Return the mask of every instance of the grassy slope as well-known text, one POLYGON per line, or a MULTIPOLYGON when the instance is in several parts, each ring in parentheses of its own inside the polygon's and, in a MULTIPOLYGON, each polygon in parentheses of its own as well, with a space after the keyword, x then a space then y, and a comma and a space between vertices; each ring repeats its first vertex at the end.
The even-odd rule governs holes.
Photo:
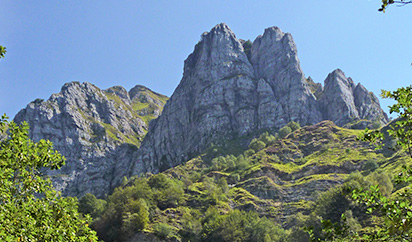
MULTIPOLYGON (((290 227, 288 217, 299 212, 307 216, 313 211, 315 202, 320 193, 342 184, 350 173, 357 171, 363 171, 364 164, 368 161, 373 161, 380 165, 379 169, 386 171, 391 176, 397 173, 408 160, 403 152, 390 150, 377 151, 370 144, 360 141, 356 138, 360 131, 341 128, 336 126, 331 121, 325 121, 316 125, 303 127, 282 139, 268 139, 261 136, 258 140, 266 141, 265 147, 260 150, 253 151, 249 149, 239 155, 239 146, 233 143, 229 145, 234 147, 213 147, 204 154, 197 157, 180 166, 168 170, 164 172, 169 178, 179 181, 184 191, 184 201, 175 206, 165 209, 156 209, 145 231, 153 233, 155 224, 161 222, 170 224, 178 232, 182 227, 181 219, 183 212, 189 210, 200 218, 210 206, 217 207, 223 215, 233 209, 249 211, 256 211, 260 216, 264 216, 285 227, 290 227), (236 156, 227 154, 216 158, 216 150, 235 150, 236 156), (228 185, 218 185, 224 177, 228 185)), ((142 178, 133 178, 126 187, 132 184, 142 178)))
MULTIPOLYGON (((167 101, 169 97, 153 92, 146 88, 142 88, 140 96, 147 96, 155 100, 158 104, 150 100, 139 98, 135 98, 131 104, 125 103, 120 97, 113 93, 108 92, 104 92, 104 93, 108 100, 114 102, 115 109, 117 108, 129 111, 132 115, 134 119, 140 119, 146 123, 146 127, 148 127, 149 122, 157 117, 154 113, 155 111, 162 112, 163 108, 167 101)), ((103 126, 107 135, 112 139, 121 143, 127 143, 135 145, 139 147, 144 135, 138 135, 134 134, 126 135, 111 125, 106 123, 95 120, 92 116, 88 116, 84 113, 81 113, 83 117, 93 123, 98 123, 103 126)), ((147 133, 147 129, 144 129, 144 132, 147 133)))

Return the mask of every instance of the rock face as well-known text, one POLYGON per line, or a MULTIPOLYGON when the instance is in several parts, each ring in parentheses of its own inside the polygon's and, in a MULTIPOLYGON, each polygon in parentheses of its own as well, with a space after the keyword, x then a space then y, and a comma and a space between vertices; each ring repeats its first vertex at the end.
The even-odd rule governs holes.
POLYGON ((47 175, 51 176, 56 188, 62 191, 64 195, 79 196, 89 192, 101 197, 120 183, 123 176, 130 176, 127 168, 133 159, 133 154, 138 148, 148 128, 148 120, 155 118, 160 114, 167 97, 153 92, 142 86, 136 86, 128 92, 122 87, 116 86, 105 90, 101 90, 92 84, 74 82, 63 85, 60 93, 52 95, 48 101, 37 100, 27 105, 27 107, 19 112, 14 119, 18 123, 26 120, 30 126, 30 136, 32 140, 48 139, 52 141, 56 150, 66 157, 66 164, 60 171, 47 171, 47 175))
POLYGON ((291 35, 283 32, 277 27, 267 28, 262 36, 258 36, 246 53, 242 45, 247 42, 238 39, 226 24, 219 24, 210 31, 203 34, 200 41, 185 62, 183 78, 165 107, 164 111, 160 117, 152 123, 139 151, 137 160, 131 168, 135 174, 144 171, 157 172, 177 165, 202 152, 213 142, 219 142, 249 134, 258 130, 280 128, 294 120, 302 125, 318 123, 323 120, 331 120, 339 125, 362 119, 378 120, 383 124, 389 120, 380 107, 376 97, 359 84, 356 86, 350 78, 346 78, 342 71, 336 70, 326 78, 324 88, 319 84, 314 83, 311 78, 306 79, 300 67, 295 44, 291 35))
POLYGON ((337 69, 328 75, 325 81, 325 86, 323 91, 319 96, 319 101, 324 120, 332 120, 338 125, 342 126, 353 121, 362 119, 377 120, 384 124, 388 121, 388 117, 382 110, 380 107, 379 101, 375 95, 367 91, 365 87, 360 84, 356 85, 351 78, 347 78, 341 70, 337 69))
MULTIPOLYGON (((48 171, 48 175, 52 176, 56 187, 66 195, 79 196, 89 192, 101 197, 120 183, 123 177, 148 172, 158 172, 182 163, 202 152, 213 143, 217 143, 268 129, 279 129, 291 121, 299 122, 301 125, 314 124, 324 120, 330 120, 341 126, 364 119, 377 120, 383 124, 389 120, 380 107, 378 99, 360 84, 356 85, 339 70, 335 70, 326 78, 324 87, 310 78, 306 78, 300 66, 296 47, 291 35, 283 32, 277 27, 268 28, 254 42, 239 40, 226 24, 219 24, 209 32, 204 33, 193 51, 185 61, 183 78, 170 99, 166 103, 167 97, 153 92, 142 86, 137 86, 128 91, 118 86, 102 90, 91 84, 74 82, 64 85, 60 93, 52 95, 48 101, 37 100, 31 103, 16 115, 15 122, 27 121, 31 128, 31 138, 36 141, 40 139, 49 139, 67 159, 67 164, 61 171, 55 172, 48 171)), ((365 125, 359 121, 358 126, 365 125)))

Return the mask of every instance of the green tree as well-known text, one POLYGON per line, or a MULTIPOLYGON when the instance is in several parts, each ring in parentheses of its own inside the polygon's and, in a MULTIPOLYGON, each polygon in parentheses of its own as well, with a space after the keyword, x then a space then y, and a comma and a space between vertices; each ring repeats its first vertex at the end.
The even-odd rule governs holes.
POLYGON ((385 12, 386 8, 390 5, 393 4, 397 4, 404 5, 412 3, 412 1, 402 0, 398 1, 392 0, 382 0, 382 4, 380 9, 378 10, 384 12, 385 12))
POLYGON ((0 59, 5 57, 5 55, 7 51, 6 52, 6 47, 0 45, 0 59))
POLYGON ((126 212, 123 213, 123 218, 121 232, 122 230, 122 235, 125 239, 126 238, 136 232, 142 230, 146 227, 149 222, 149 209, 144 199, 140 199, 136 200, 130 200, 127 205, 126 208, 126 212))
MULTIPOLYGON (((366 189, 362 188, 353 189, 351 196, 352 200, 366 207, 368 214, 380 215, 385 221, 382 226, 377 226, 371 231, 360 236, 356 233, 351 234, 352 239, 364 241, 412 241, 412 204, 410 199, 412 193, 409 187, 400 190, 394 195, 387 197, 391 192, 393 187, 389 178, 384 174, 378 173, 374 173, 370 176, 377 184, 366 189)), ((389 137, 395 139, 400 147, 405 150, 409 157, 412 157, 412 86, 399 88, 393 92, 382 90, 381 97, 394 99, 396 103, 390 106, 390 113, 398 113, 399 117, 389 127, 386 131, 389 137)), ((378 148, 383 145, 383 140, 385 136, 382 130, 376 130, 370 131, 366 129, 363 133, 360 138, 367 141, 377 144, 378 148)), ((325 227, 333 236, 336 240, 343 234, 347 234, 348 227, 337 225, 325 227)), ((396 183, 412 181, 412 173, 410 168, 404 167, 404 171, 394 178, 396 183)), ((393 1, 387 3, 390 4, 395 2, 393 1)))
POLYGON ((154 225, 154 231, 156 235, 162 239, 167 239, 171 238, 177 234, 176 229, 172 226, 166 223, 158 223, 154 225))
MULTIPOLYGON (((389 129, 387 129, 387 132, 390 137, 396 140, 398 145, 407 152, 410 157, 412 157, 412 90, 412 85, 407 87, 402 87, 393 92, 389 91, 382 90, 381 95, 382 98, 390 98, 395 99, 396 103, 390 106, 390 114, 398 112, 399 116, 393 124, 391 124, 389 129)), ((374 143, 377 145, 377 148, 381 148, 383 145, 383 140, 385 136, 382 130, 371 130, 365 129, 365 131, 361 134, 360 139, 374 143)))
POLYGON ((300 124, 297 122, 292 121, 288 123, 287 126, 290 127, 292 132, 293 132, 301 128, 300 124))
POLYGON ((154 200, 156 201, 157 205, 160 209, 165 209, 171 207, 176 207, 183 204, 185 202, 183 186, 183 182, 173 179, 169 178, 162 173, 160 173, 151 177, 148 182, 154 193, 154 200))
POLYGON ((256 153, 257 152, 265 148, 266 146, 266 144, 262 141, 259 140, 255 138, 255 139, 252 140, 249 145, 249 149, 253 149, 256 153))
POLYGON ((54 191, 50 180, 41 177, 40 169, 59 169, 64 163, 64 158, 56 151, 52 149, 52 145, 50 141, 41 140, 36 143, 30 140, 28 136, 28 123, 18 125, 11 121, 10 122, 5 115, 0 118, 0 171, 0 241, 97 241, 96 233, 87 226, 92 221, 89 215, 82 219, 77 211, 77 198, 64 198, 58 192, 54 191))
POLYGON ((286 126, 282 127, 279 131, 279 136, 280 138, 284 138, 293 131, 292 130, 289 126, 286 126))
POLYGON ((94 218, 101 216, 105 208, 107 202, 106 201, 101 199, 97 199, 93 194, 87 193, 79 200, 79 212, 83 213, 84 214, 89 214, 94 218))

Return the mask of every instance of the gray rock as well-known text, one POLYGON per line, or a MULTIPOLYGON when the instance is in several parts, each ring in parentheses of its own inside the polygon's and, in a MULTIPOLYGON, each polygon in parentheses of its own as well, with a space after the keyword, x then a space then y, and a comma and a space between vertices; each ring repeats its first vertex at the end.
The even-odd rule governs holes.
POLYGON ((31 138, 36 141, 40 139, 50 139, 58 150, 67 157, 67 165, 60 171, 48 171, 48 175, 52 176, 55 186, 66 195, 80 196, 89 191, 100 198, 120 183, 123 176, 137 175, 143 172, 158 172, 180 164, 201 153, 213 143, 223 143, 228 140, 252 134, 261 130, 281 128, 291 121, 299 122, 301 125, 314 124, 324 120, 331 120, 342 126, 352 122, 359 121, 356 125, 363 125, 364 120, 378 120, 383 124, 389 120, 380 107, 378 99, 360 84, 356 85, 339 70, 336 70, 326 78, 324 87, 305 76, 300 66, 296 46, 291 35, 283 32, 277 27, 267 28, 262 36, 258 36, 246 53, 241 45, 247 42, 239 40, 226 24, 218 24, 209 32, 204 33, 193 51, 185 61, 182 80, 167 103, 167 97, 153 92, 142 86, 136 86, 128 92, 118 85, 103 91, 89 83, 70 83, 63 86, 61 93, 52 95, 48 101, 37 100, 31 103, 16 115, 15 121, 19 122, 27 120, 31 127, 31 138))
POLYGON ((148 88, 143 92, 139 86, 132 89, 132 99, 123 87, 116 86, 103 91, 89 83, 72 82, 64 85, 59 94, 54 94, 46 101, 31 102, 27 107, 19 112, 14 119, 18 123, 27 121, 30 126, 30 138, 35 141, 42 139, 52 140, 55 149, 67 158, 66 165, 59 171, 46 171, 46 174, 52 177, 55 187, 65 195, 76 196, 81 196, 89 192, 101 197, 120 183, 123 176, 130 176, 127 168, 133 159, 133 155, 147 131, 148 125, 139 114, 141 110, 134 108, 133 104, 142 107, 152 104, 154 108, 151 114, 156 117, 163 107, 163 102, 158 100, 166 98, 150 92, 148 88), (156 102, 152 100, 157 98, 146 99, 146 103, 142 103, 137 97, 149 95, 160 97, 156 102))
POLYGON ((389 121, 387 116, 380 107, 379 101, 374 94, 367 91, 361 84, 355 85, 351 78, 347 78, 339 68, 328 75, 325 81, 325 86, 323 92, 319 94, 319 101, 324 120, 330 120, 341 126, 354 121, 363 119, 372 120, 377 120, 384 124, 389 121))
POLYGON ((296 121, 303 125, 316 123, 322 120, 322 116, 320 112, 315 97, 312 93, 301 69, 297 54, 297 49, 292 37, 289 33, 283 33, 278 27, 273 27, 265 30, 263 36, 258 36, 253 43, 252 50, 252 61, 257 78, 262 79, 268 84, 266 88, 263 88, 265 94, 261 94, 262 87, 259 89, 260 99, 258 102, 259 110, 258 115, 260 120, 265 120, 265 123, 259 126, 259 128, 278 128, 282 127, 291 121, 296 121))
POLYGON ((306 79, 301 69, 295 44, 291 35, 283 32, 277 27, 269 28, 252 43, 250 62, 244 52, 242 45, 245 41, 239 40, 226 24, 219 24, 210 31, 203 34, 200 41, 185 62, 183 77, 160 117, 150 125, 149 131, 137 153, 137 159, 131 168, 134 174, 144 171, 158 172, 182 163, 205 150, 212 142, 217 143, 265 129, 279 129, 291 121, 298 121, 301 125, 314 124, 326 119, 332 120, 340 125, 359 119, 379 119, 384 123, 388 121, 373 95, 365 94, 365 90, 362 86, 356 87, 351 79, 346 78, 342 72, 338 70, 329 75, 325 82, 325 89, 321 84, 317 84, 310 78, 306 79))

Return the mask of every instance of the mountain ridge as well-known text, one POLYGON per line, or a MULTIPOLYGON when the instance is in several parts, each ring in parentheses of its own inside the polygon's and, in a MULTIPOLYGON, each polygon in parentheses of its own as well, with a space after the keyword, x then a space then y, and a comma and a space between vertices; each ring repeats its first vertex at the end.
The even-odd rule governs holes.
POLYGON ((352 79, 346 77, 342 71, 338 69, 329 74, 325 81, 325 87, 317 91, 318 98, 312 92, 301 68, 297 53, 297 48, 290 33, 283 33, 278 27, 266 28, 263 35, 258 36, 252 44, 250 61, 244 51, 242 43, 225 23, 216 25, 211 31, 202 34, 201 39, 185 62, 183 77, 160 117, 154 122, 139 151, 134 173, 145 171, 154 172, 175 166, 191 158, 205 150, 211 143, 224 139, 234 138, 260 130, 281 128, 291 121, 299 122, 301 125, 314 124, 324 120, 331 120, 342 126, 351 122, 363 119, 376 120, 382 124, 388 123, 388 117, 380 107, 378 99, 361 85, 355 86, 352 79))
POLYGON ((63 191, 63 195, 81 196, 87 193, 92 193, 100 197, 104 196, 121 183, 122 178, 129 175, 126 168, 132 160, 133 154, 138 148, 148 129, 148 122, 160 114, 167 97, 153 92, 148 88, 138 85, 128 91, 119 85, 103 90, 90 83, 71 82, 64 85, 60 93, 54 94, 46 101, 42 100, 36 100, 30 103, 15 116, 14 121, 18 123, 27 121, 30 127, 30 138, 35 141, 42 139, 48 139, 52 141, 56 150, 66 157, 66 165, 57 171, 46 171, 46 175, 51 176, 56 189, 63 191))
POLYGON ((69 159, 61 172, 51 173, 55 186, 66 195, 79 196, 89 192, 101 198, 119 184, 123 178, 148 172, 156 173, 181 164, 202 153, 212 144, 255 134, 265 130, 278 130, 291 121, 305 125, 316 124, 323 120, 331 120, 342 126, 365 119, 370 120, 358 124, 361 128, 376 121, 383 125, 389 120, 380 107, 378 99, 360 84, 356 85, 338 69, 329 74, 323 86, 314 82, 311 78, 306 78, 300 66, 295 43, 291 34, 282 32, 278 27, 267 28, 251 45, 249 59, 243 48, 244 41, 238 39, 226 24, 221 23, 202 35, 194 50, 185 61, 183 77, 170 99, 147 88, 139 85, 128 91, 122 87, 118 86, 102 90, 92 84, 76 82, 65 84, 59 94, 53 94, 48 101, 37 100, 31 103, 16 115, 14 120, 18 122, 27 121, 30 126, 30 135, 33 140, 50 139, 58 150, 69 159))

